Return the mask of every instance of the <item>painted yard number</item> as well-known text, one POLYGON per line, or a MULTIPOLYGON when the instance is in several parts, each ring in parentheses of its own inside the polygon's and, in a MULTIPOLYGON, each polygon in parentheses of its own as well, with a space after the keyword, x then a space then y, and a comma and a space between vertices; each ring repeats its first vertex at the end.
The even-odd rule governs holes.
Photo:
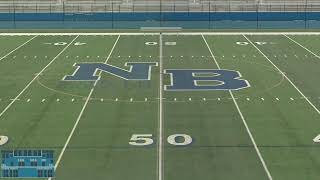
MULTIPOLYGON (((154 143, 153 136, 152 134, 133 134, 130 139, 129 144, 135 146, 146 146, 151 145, 154 143)), ((192 137, 186 134, 174 134, 167 137, 167 142, 172 145, 179 146, 184 146, 188 145, 192 143, 192 137)), ((320 143, 320 135, 319 133, 313 140, 314 143, 320 143)))
MULTIPOLYGON (((258 42, 253 42, 254 44, 264 46, 262 45, 272 44, 276 44, 274 42, 270 42, 256 41, 258 42)), ((246 46, 250 44, 249 42, 244 41, 242 42, 236 42, 237 45, 246 46)))
MULTIPOLYGON (((130 139, 129 144, 135 146, 145 146, 150 145, 154 143, 154 141, 152 138, 153 135, 151 134, 133 134, 130 139)), ((167 142, 172 145, 179 146, 184 146, 188 145, 192 143, 192 137, 186 134, 174 134, 167 137, 167 142)))
POLYGON ((318 143, 320 143, 320 134, 316 136, 313 140, 313 142, 318 143))
POLYGON ((8 137, 6 136, 0 136, 0 146, 1 146, 7 143, 8 141, 8 137))
MULTIPOLYGON (((45 44, 57 46, 64 46, 68 44, 67 42, 56 42, 54 43, 43 43, 45 44)), ((76 42, 72 45, 79 46, 86 45, 86 43, 80 42, 76 42)))
MULTIPOLYGON (((158 42, 145 42, 145 45, 151 46, 158 45, 158 42)), ((164 45, 169 46, 174 46, 178 43, 174 42, 164 42, 164 45)))

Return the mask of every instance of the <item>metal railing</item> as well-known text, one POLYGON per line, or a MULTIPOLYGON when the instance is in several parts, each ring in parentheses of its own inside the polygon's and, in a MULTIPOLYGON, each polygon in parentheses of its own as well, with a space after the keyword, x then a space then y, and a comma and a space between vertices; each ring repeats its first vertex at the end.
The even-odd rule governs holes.
POLYGON ((195 3, 191 2, 187 2, 175 1, 171 2, 151 1, 135 1, 134 3, 130 2, 108 1, 106 2, 102 1, 98 1, 90 3, 80 2, 70 2, 56 3, 44 2, 40 3, 22 2, 19 1, 14 3, 8 2, 0 2, 0 13, 20 13, 31 12, 35 13, 39 12, 54 13, 84 13, 115 12, 187 12, 258 12, 306 12, 320 12, 320 2, 311 2, 305 1, 304 3, 300 2, 270 2, 260 3, 232 1, 227 1, 223 2, 219 1, 199 1, 195 3))

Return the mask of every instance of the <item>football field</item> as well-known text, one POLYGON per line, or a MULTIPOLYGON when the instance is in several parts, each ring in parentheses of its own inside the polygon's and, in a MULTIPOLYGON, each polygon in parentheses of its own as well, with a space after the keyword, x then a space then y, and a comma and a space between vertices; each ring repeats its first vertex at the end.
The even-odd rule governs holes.
POLYGON ((244 180, 317 180, 320 176, 320 87, 320 33, 204 33, 169 32, 163 33, 22 33, 0 34, 0 136, 8 136, 8 142, 0 146, 0 150, 33 149, 54 150, 55 168, 55 177, 46 179, 69 180, 244 180))

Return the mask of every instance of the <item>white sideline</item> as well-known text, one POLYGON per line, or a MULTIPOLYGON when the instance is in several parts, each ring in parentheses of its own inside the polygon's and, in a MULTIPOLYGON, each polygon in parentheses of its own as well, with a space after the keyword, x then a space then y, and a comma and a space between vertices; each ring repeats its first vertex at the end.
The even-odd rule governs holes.
POLYGON ((320 58, 320 56, 316 54, 301 44, 288 36, 284 34, 284 36, 290 40, 304 49, 313 55, 318 58, 320 58))
MULTIPOLYGON (((86 109, 88 103, 91 98, 93 92, 99 80, 99 79, 95 81, 93 87, 91 89, 81 110, 73 127, 65 143, 63 148, 60 153, 55 165, 54 169, 56 170, 59 165, 65 151, 76 129, 80 121, 85 109, 86 109)), ((106 63, 107 63, 114 49, 115 48, 120 37, 120 35, 119 35, 116 40, 105 62, 106 63)), ((98 74, 99 77, 101 74, 101 70, 98 74)), ((47 179, 50 180, 51 180, 51 177, 47 179)))
POLYGON ((87 32, 81 33, 83 32, 76 33, 78 32, 63 33, 65 32, 59 33, 49 33, 43 32, 45 33, 0 33, 0 36, 28 36, 32 35, 47 36, 73 36, 77 35, 84 36, 93 36, 108 35, 112 35, 116 36, 123 35, 140 35, 159 35, 159 33, 157 32, 135 32, 137 33, 130 32, 126 32, 108 33, 93 33, 87 32))
POLYGON ((0 114, 0 117, 8 110, 17 99, 19 99, 19 98, 28 88, 42 73, 43 72, 60 56, 77 38, 79 36, 76 36, 71 42, 56 55, 42 70, 38 73, 36 75, 27 85, 8 105, 0 114))
POLYGON ((31 41, 39 35, 35 35, 35 36, 31 38, 17 47, 11 51, 7 54, 0 58, 0 62, 1 61, 5 58, 11 54, 25 45, 31 41))
POLYGON ((159 73, 160 71, 159 80, 159 136, 158 134, 159 141, 158 146, 159 144, 158 151, 158 174, 159 176, 158 180, 162 180, 163 168, 162 170, 163 166, 162 162, 163 160, 163 151, 162 153, 163 144, 162 146, 163 140, 163 120, 162 113, 163 99, 163 71, 162 62, 163 54, 162 35, 160 32, 159 41, 159 73))
POLYGON ((244 35, 243 35, 251 45, 252 44, 260 53, 261 54, 278 70, 281 74, 281 76, 282 74, 284 78, 285 77, 288 81, 300 94, 313 108, 319 115, 320 113, 320 112, 318 108, 306 97, 294 83, 287 77, 285 73, 284 73, 269 59, 255 44, 248 38, 244 35))
MULTIPOLYGON (((250 138, 252 143, 253 143, 254 147, 262 165, 267 175, 269 180, 273 180, 273 179, 269 170, 263 158, 257 145, 253 136, 245 119, 235 98, 231 90, 229 90, 229 92, 233 101, 240 116, 248 134, 250 138)), ((221 69, 211 49, 204 36, 203 34, 202 37, 209 50, 213 60, 214 60, 215 64, 217 65, 218 69, 221 69)))
MULTIPOLYGON (((164 32, 161 34, 166 35, 320 35, 320 32, 164 32)), ((0 33, 0 36, 28 36, 32 35, 45 36, 68 36, 77 35, 89 36, 110 35, 159 35, 159 32, 129 32, 101 33, 83 33, 71 32, 69 33, 0 33)))
POLYGON ((164 33, 164 35, 244 35, 242 34, 249 35, 320 35, 320 32, 178 32, 174 33, 164 33))

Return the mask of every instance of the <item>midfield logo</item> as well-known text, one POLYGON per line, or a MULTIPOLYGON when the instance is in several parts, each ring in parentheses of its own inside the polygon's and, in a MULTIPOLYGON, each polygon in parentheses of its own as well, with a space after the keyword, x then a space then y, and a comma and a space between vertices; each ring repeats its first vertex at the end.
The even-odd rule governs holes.
MULTIPOLYGON (((164 73, 169 75, 171 79, 170 85, 165 85, 164 89, 168 91, 188 91, 211 90, 237 90, 245 88, 250 87, 248 81, 241 79, 241 74, 237 71, 221 69, 165 69, 164 73)), ((158 66, 158 62, 128 62, 124 65, 130 67, 129 70, 126 70, 109 64, 99 63, 77 63, 73 66, 78 67, 72 75, 68 75, 63 78, 64 81, 95 81, 99 80, 100 76, 96 76, 98 70, 126 80, 146 81, 151 80, 151 70, 153 66, 158 66)))

